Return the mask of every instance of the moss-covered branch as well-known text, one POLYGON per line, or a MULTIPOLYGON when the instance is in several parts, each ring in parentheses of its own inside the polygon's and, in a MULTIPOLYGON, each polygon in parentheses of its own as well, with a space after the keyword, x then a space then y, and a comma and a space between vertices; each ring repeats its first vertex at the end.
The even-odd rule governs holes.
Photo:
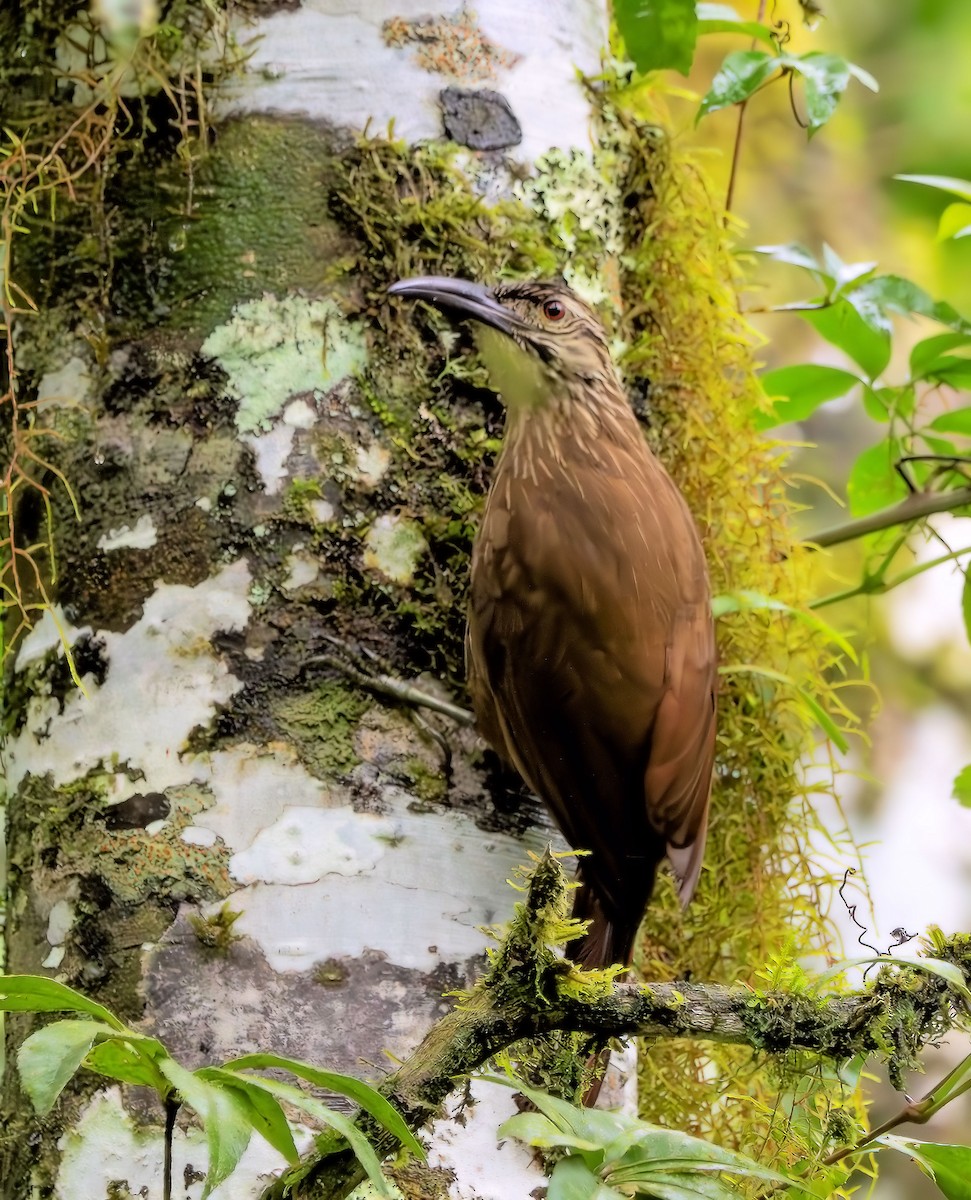
MULTIPOLYGON (((436 1114, 443 1100, 472 1072, 509 1047, 554 1033, 585 1033, 603 1041, 611 1037, 688 1038, 741 1045, 772 1055, 800 1049, 836 1061, 876 1055, 886 1063, 892 1083, 900 1087, 903 1073, 914 1066, 923 1047, 960 1023, 963 1012, 956 987, 940 974, 949 968, 883 967, 872 985, 856 993, 819 995, 807 986, 785 992, 695 983, 616 984, 610 972, 581 972, 552 949, 577 931, 566 915, 570 885, 556 857, 548 852, 530 874, 527 894, 481 981, 428 1034, 409 1059, 382 1083, 380 1090, 402 1112, 410 1127, 417 1130, 436 1114)), ((320 1150, 268 1189, 263 1200, 336 1200, 347 1196, 366 1176, 349 1150, 335 1146, 332 1151, 320 1150)), ((971 935, 946 938, 935 934, 928 967, 944 960, 971 983, 971 935)), ((356 1121, 382 1155, 394 1153, 396 1140, 364 1113, 356 1121)))

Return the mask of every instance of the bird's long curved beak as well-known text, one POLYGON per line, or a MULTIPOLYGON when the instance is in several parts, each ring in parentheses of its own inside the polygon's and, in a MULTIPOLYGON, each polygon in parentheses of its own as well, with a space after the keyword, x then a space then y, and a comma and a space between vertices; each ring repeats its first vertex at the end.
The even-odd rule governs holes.
POLYGON ((388 288, 389 295, 424 300, 450 315, 474 319, 511 336, 522 331, 523 326, 515 314, 501 305, 489 288, 468 280, 444 277, 417 277, 396 282, 388 288))

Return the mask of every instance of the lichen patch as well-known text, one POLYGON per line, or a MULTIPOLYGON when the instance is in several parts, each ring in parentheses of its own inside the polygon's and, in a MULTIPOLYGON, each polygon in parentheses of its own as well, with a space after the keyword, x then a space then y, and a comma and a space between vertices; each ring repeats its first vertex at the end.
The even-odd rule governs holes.
MULTIPOLYGON (((26 729, 9 744, 9 785, 13 787, 28 774, 50 773, 55 783, 67 783, 106 763, 127 763, 131 771, 141 771, 156 791, 193 779, 193 767, 181 757, 191 730, 210 721, 217 705, 226 702, 243 686, 211 650, 211 638, 219 631, 241 630, 250 618, 247 592, 251 578, 245 560, 240 560, 194 588, 162 583, 146 601, 142 617, 124 633, 102 632, 107 672, 102 684, 86 676, 87 695, 76 691, 63 700, 52 694, 50 684, 39 678, 27 708, 26 729)), ((45 641, 39 638, 36 644, 21 648, 33 655, 45 641)), ((141 789, 129 780, 129 794, 141 789)))
POLYGON ((126 525, 111 529, 100 537, 97 543, 98 548, 105 551, 111 551, 128 548, 135 549, 149 549, 157 543, 158 533, 154 520, 150 514, 143 514, 132 526, 126 525))
POLYGON ((376 571, 390 581, 402 585, 408 585, 413 581, 419 560, 427 549, 427 542, 418 525, 414 522, 397 514, 382 514, 373 523, 365 538, 364 566, 376 571))
POLYGON ((276 425, 267 432, 243 434, 241 440, 253 450, 255 465, 267 495, 275 495, 279 493, 288 477, 286 465, 293 447, 295 432, 294 426, 285 422, 276 425))
POLYGON ((391 47, 413 46, 413 61, 424 70, 459 81, 482 81, 496 79, 499 69, 508 70, 520 62, 520 56, 492 42, 480 27, 474 8, 463 7, 454 13, 434 15, 410 20, 397 16, 384 22, 382 32, 385 43, 391 47))
POLYGON ((359 326, 347 320, 331 300, 313 300, 293 294, 278 298, 268 293, 259 299, 237 306, 230 320, 214 329, 202 345, 203 353, 215 359, 229 375, 228 387, 239 403, 235 424, 241 434, 266 433, 294 396, 315 391, 326 391, 363 368, 365 361, 364 338, 359 326))

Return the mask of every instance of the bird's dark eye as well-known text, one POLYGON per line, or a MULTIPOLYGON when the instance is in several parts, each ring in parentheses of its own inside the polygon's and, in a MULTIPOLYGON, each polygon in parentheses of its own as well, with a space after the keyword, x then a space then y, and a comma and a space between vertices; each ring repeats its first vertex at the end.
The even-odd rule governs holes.
POLYGON ((552 321, 559 321, 566 315, 566 309, 564 304, 556 300, 549 300, 543 304, 543 312, 546 318, 552 321))

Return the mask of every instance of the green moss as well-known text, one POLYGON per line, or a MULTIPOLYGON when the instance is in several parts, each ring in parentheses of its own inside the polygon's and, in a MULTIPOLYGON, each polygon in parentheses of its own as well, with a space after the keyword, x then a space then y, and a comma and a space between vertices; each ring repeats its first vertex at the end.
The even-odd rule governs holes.
POLYGON ((302 763, 312 774, 323 779, 331 779, 344 775, 360 761, 354 745, 354 737, 359 720, 371 702, 347 685, 324 681, 312 691, 287 695, 274 701, 272 711, 273 718, 293 742, 302 763))
POLYGON ((316 965, 313 971, 313 979, 323 987, 338 987, 343 984, 347 976, 347 969, 337 959, 328 959, 316 965))
MULTIPOLYGON (((412 1160, 398 1166, 392 1166, 389 1173, 404 1200, 450 1200, 452 1193, 451 1188, 455 1181, 455 1174, 450 1168, 432 1166, 412 1160)), ((357 1200, 355 1192, 350 1200, 357 1200)), ((366 1200, 365 1192, 360 1200, 366 1200)))
POLYGON ((171 201, 185 191, 184 171, 178 162, 134 164, 121 181, 127 199, 125 228, 143 241, 138 247, 123 239, 119 246, 119 260, 128 265, 113 289, 116 304, 123 316, 141 322, 146 316, 146 275, 151 282, 152 316, 180 330, 208 332, 228 318, 234 305, 270 292, 280 295, 298 289, 316 293, 340 270, 347 248, 335 224, 328 218, 321 170, 334 151, 330 132, 301 120, 246 116, 222 125, 218 142, 196 166, 191 217, 171 201))
POLYGON ((395 584, 407 585, 413 582, 419 561, 427 549, 427 542, 418 524, 396 513, 380 515, 372 524, 364 538, 364 565, 395 584))
POLYGON ((317 524, 312 508, 313 502, 323 499, 322 487, 319 480, 294 478, 287 485, 283 500, 283 513, 288 520, 301 524, 317 524))
POLYGON ((445 800, 447 793, 447 783, 441 770, 431 767, 422 759, 415 757, 405 761, 400 768, 408 782, 409 789, 424 803, 430 805, 439 804, 445 800))
POLYGON ((29 777, 9 802, 9 875, 12 895, 17 899, 17 939, 11 942, 10 970, 33 971, 46 943, 46 927, 31 903, 32 879, 46 880, 53 889, 46 897, 71 896, 74 913, 59 970, 61 978, 95 997, 124 1018, 135 1019, 142 1011, 140 956, 136 946, 161 938, 182 902, 204 903, 223 898, 233 890, 228 873, 229 852, 221 843, 206 848, 183 841, 182 833, 212 799, 195 785, 171 789, 164 795, 170 810, 163 826, 151 833, 142 828, 116 828, 111 824, 114 777, 94 771, 83 779, 59 788, 45 778, 29 777))
POLYGON ((190 914, 189 921, 200 944, 206 948, 222 955, 227 954, 231 945, 235 942, 241 940, 241 936, 233 932, 234 923, 243 915, 241 911, 236 911, 229 908, 228 904, 223 904, 218 910, 207 916, 196 914, 190 914))

